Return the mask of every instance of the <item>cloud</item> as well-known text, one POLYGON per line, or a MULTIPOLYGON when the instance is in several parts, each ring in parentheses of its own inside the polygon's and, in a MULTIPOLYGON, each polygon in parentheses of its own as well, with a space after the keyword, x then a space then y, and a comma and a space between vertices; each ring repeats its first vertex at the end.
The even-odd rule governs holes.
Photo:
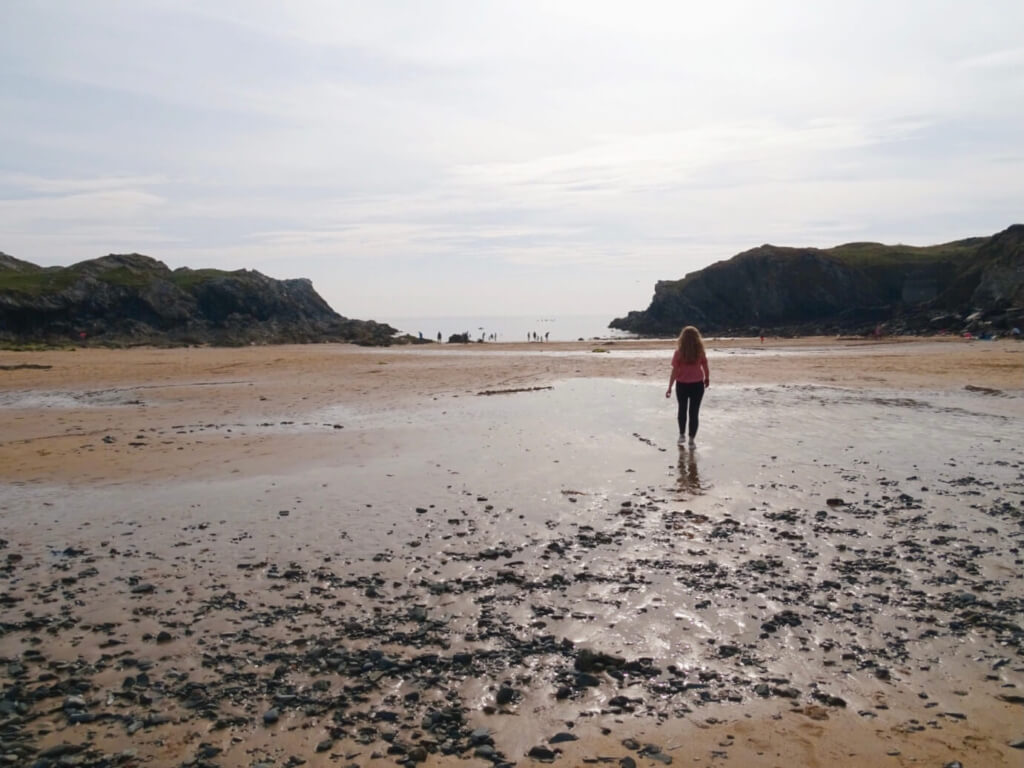
POLYGON ((336 0, 135 0, 98 6, 59 1, 6 7, 0 31, 1 122, 0 248, 32 260, 59 263, 117 249, 149 252, 175 266, 252 267, 277 276, 310 275, 324 294, 368 317, 376 302, 401 297, 407 315, 447 306, 546 311, 559 292, 530 286, 585 285, 574 300, 582 312, 646 301, 655 279, 678 276, 762 242, 817 245, 863 239, 932 242, 1000 230, 1023 210, 1024 50, 1017 39, 1024 13, 1020 2, 993 2, 985 13, 953 3, 937 16, 930 3, 724 0, 713 4, 583 1, 349 3, 336 0))
POLYGON ((985 70, 1016 69, 1018 72, 1020 67, 1024 66, 1024 46, 1008 49, 994 51, 960 60, 958 64, 962 69, 972 70, 976 69, 985 70))
POLYGON ((5 200, 0 200, 0 229, 9 231, 35 227, 102 222, 121 220, 132 220, 152 214, 154 210, 165 202, 163 198, 151 193, 134 189, 100 189, 93 191, 62 195, 5 200))
POLYGON ((157 186, 169 182, 166 176, 103 177, 81 178, 54 178, 22 173, 0 173, 0 188, 14 188, 26 193, 53 194, 86 193, 98 191, 121 190, 128 188, 157 186))

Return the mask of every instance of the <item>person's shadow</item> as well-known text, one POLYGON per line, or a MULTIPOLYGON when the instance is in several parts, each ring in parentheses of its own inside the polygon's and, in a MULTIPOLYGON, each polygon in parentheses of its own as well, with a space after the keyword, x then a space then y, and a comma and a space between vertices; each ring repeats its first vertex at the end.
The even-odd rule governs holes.
POLYGON ((677 489, 682 493, 693 495, 701 495, 704 491, 701 485, 696 453, 693 449, 687 450, 681 447, 679 452, 677 489))

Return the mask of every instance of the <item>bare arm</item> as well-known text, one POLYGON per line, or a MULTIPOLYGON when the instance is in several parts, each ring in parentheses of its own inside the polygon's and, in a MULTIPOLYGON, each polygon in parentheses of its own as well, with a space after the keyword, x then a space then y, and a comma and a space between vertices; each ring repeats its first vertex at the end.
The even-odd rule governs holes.
POLYGON ((673 385, 676 381, 676 360, 679 353, 678 350, 673 354, 670 376, 666 393, 666 399, 671 396, 673 385))

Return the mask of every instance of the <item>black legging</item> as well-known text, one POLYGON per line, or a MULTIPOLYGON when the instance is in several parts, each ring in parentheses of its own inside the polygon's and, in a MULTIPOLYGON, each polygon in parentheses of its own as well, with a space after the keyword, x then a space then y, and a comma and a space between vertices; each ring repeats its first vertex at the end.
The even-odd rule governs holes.
POLYGON ((689 438, 696 437, 699 425, 699 411, 705 388, 703 381, 689 383, 685 383, 677 381, 675 385, 678 404, 678 413, 677 417, 680 436, 686 434, 687 420, 687 411, 689 416, 689 438))

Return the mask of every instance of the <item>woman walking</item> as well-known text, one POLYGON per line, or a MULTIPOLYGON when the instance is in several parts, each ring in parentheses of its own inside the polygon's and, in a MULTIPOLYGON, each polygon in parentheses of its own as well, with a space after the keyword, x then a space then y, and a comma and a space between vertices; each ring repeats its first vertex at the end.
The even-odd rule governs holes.
POLYGON ((690 447, 694 446, 699 424, 699 410, 705 390, 710 385, 708 364, 703 342, 698 329, 693 326, 686 326, 682 330, 677 340, 666 398, 671 396, 673 384, 675 383, 678 408, 679 445, 684 445, 688 433, 690 447), (687 433, 687 420, 689 428, 687 433))

